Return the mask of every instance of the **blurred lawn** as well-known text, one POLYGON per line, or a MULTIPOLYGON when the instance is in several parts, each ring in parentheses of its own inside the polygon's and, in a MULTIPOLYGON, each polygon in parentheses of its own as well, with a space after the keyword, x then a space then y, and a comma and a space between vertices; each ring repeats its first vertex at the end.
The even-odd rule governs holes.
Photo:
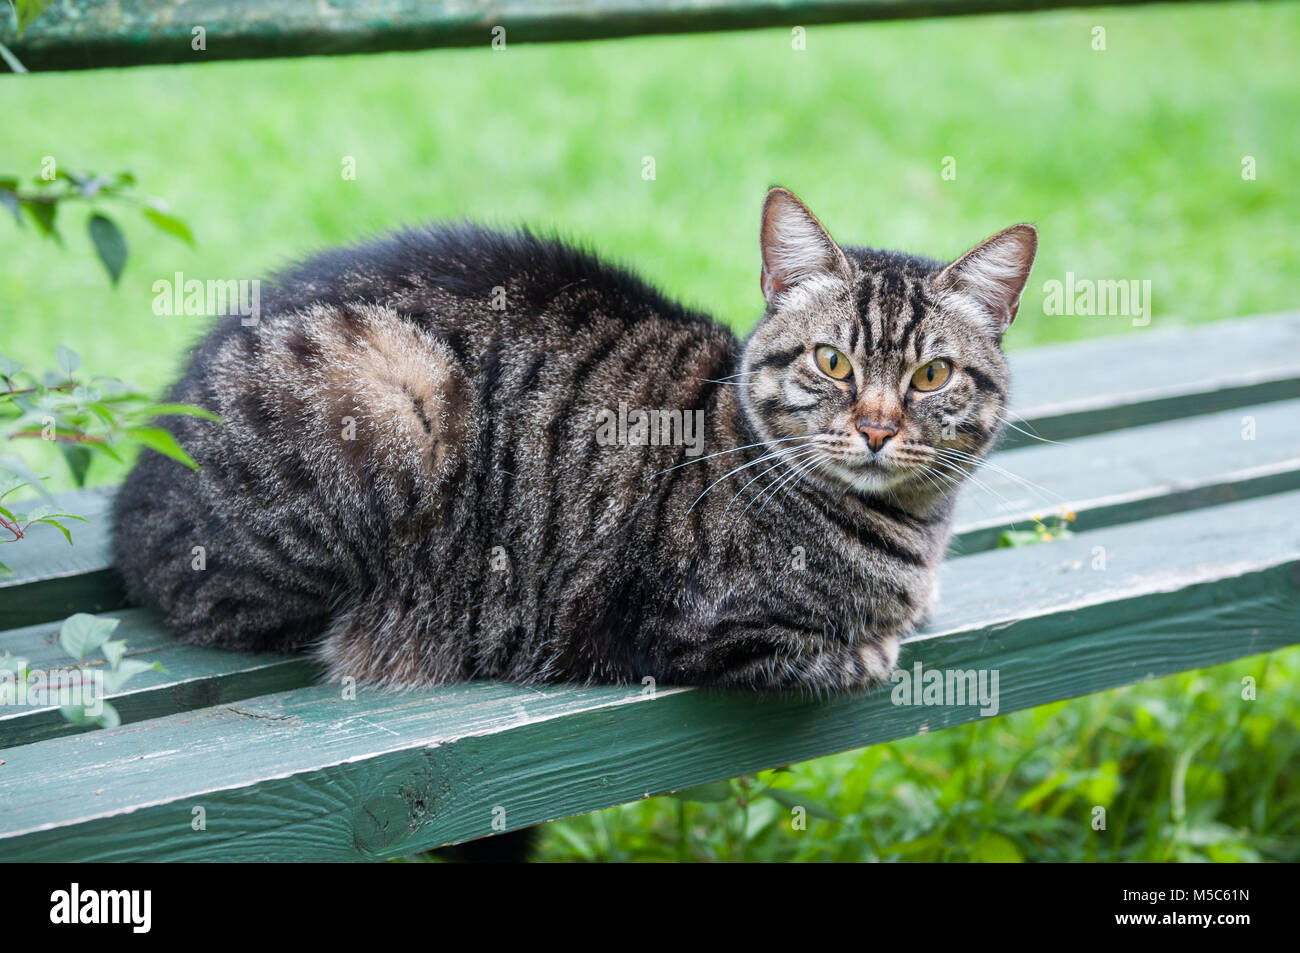
MULTIPOLYGON (((161 390, 202 328, 201 318, 153 316, 151 284, 158 278, 257 278, 297 255, 403 224, 456 216, 556 229, 638 269, 675 294, 745 331, 760 313, 755 225, 764 188, 778 182, 799 191, 840 240, 949 257, 1013 221, 1032 220, 1042 231, 1039 261, 1008 346, 1134 331, 1125 319, 1043 316, 1043 282, 1072 271, 1080 277, 1151 280, 1155 327, 1300 306, 1296 185, 1300 180, 1300 6, 1188 5, 812 28, 800 53, 785 30, 541 46, 0 78, 1 172, 35 175, 48 154, 70 169, 135 172, 145 193, 165 197, 199 239, 193 251, 121 211, 132 254, 120 287, 112 290, 92 254, 79 209, 67 216, 63 249, 0 221, 0 351, 31 364, 51 363, 56 343, 81 350, 90 368, 161 390), (1242 180, 1242 157, 1256 158, 1258 180, 1242 180), (1092 50, 1093 27, 1105 27, 1107 50, 1092 50), (945 156, 956 158, 956 180, 940 177, 945 156), (340 175, 346 156, 356 158, 355 182, 340 175), (654 156, 656 179, 642 179, 643 157, 654 156)), ((778 782, 829 802, 846 821, 798 833, 731 800, 684 809, 657 800, 551 826, 547 856, 982 857, 1016 854, 1043 859, 1300 858, 1296 685, 1300 652, 1272 655, 1272 687, 1247 714, 1235 699, 1242 673, 1261 674, 1263 658, 799 766, 778 782), (1110 803, 1125 817, 1122 832, 1099 836, 1087 826, 1086 806, 1110 803)), ((98 459, 90 481, 114 482, 122 473, 98 459)), ((57 457, 46 457, 42 469, 62 474, 57 457)))

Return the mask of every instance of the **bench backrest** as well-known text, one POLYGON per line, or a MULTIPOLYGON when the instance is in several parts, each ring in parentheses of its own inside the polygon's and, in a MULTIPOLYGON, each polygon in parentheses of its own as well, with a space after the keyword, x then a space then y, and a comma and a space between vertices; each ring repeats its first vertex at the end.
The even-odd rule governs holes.
POLYGON ((596 39, 656 33, 675 33, 818 24, 1139 3, 1149 0, 798 0, 420 0, 336 0, 328 6, 295 0, 55 0, 19 39, 8 22, 0 23, 0 38, 30 70, 56 70, 291 56, 381 52, 446 47, 596 39))

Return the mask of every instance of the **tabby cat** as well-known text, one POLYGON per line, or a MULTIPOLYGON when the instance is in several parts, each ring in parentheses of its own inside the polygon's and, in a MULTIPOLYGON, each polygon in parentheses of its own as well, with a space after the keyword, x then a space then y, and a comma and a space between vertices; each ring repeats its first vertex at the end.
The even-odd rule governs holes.
POLYGON ((197 349, 170 398, 210 408, 224 422, 172 417, 169 427, 202 467, 198 472, 146 451, 117 498, 115 556, 135 600, 153 608, 189 643, 259 650, 314 649, 332 676, 391 686, 428 685, 473 678, 537 682, 657 682, 820 693, 864 689, 888 677, 903 635, 929 612, 958 489, 1000 432, 1009 388, 1000 340, 1013 319, 1036 251, 1036 231, 1023 223, 1000 232, 952 263, 838 244, 793 193, 776 187, 767 194, 761 221, 763 317, 744 343, 711 319, 668 300, 641 280, 558 241, 461 225, 407 231, 368 245, 324 253, 278 276, 255 321, 224 317, 197 349))

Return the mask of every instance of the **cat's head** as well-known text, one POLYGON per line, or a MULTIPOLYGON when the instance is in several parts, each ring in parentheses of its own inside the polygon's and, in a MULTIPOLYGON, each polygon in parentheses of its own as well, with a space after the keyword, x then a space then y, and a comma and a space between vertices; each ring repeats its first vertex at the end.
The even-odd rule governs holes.
POLYGON ((955 485, 988 450, 1003 424, 1010 382, 1000 340, 1013 320, 1036 253, 1037 233, 1030 224, 1015 225, 993 236, 949 264, 898 254, 838 245, 808 208, 791 192, 776 187, 767 194, 761 222, 762 286, 768 309, 744 347, 739 389, 745 417, 774 457, 814 481, 838 483, 869 494, 909 486, 942 490, 955 485))

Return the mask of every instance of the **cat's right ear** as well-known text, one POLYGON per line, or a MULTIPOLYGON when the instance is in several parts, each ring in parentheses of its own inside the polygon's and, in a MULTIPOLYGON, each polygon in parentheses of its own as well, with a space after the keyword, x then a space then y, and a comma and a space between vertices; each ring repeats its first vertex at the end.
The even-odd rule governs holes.
POLYGON ((775 187, 768 192, 763 206, 760 234, 762 261, 761 285, 765 299, 769 302, 786 290, 816 275, 849 276, 849 266, 843 253, 819 221, 797 196, 783 188, 775 187))
POLYGON ((1014 319, 1037 252, 1037 230, 1029 224, 1019 224, 1006 229, 981 243, 942 270, 932 283, 939 293, 954 292, 975 302, 975 322, 1000 338, 1014 319))

